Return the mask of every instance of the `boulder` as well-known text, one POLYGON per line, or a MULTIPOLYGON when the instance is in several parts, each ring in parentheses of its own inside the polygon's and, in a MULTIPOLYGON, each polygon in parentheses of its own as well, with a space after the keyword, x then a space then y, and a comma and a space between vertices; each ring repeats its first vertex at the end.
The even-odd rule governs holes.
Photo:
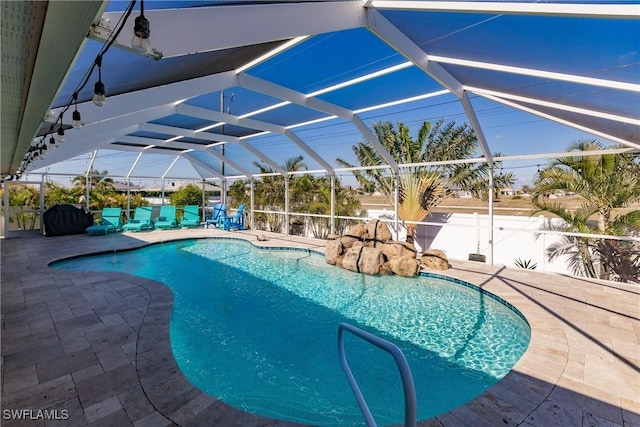
POLYGON ((345 248, 351 248, 354 242, 362 240, 363 237, 366 233, 366 228, 364 224, 356 224, 350 228, 347 232, 341 239, 342 243, 345 248))
POLYGON ((365 226, 366 228, 366 235, 363 236, 365 241, 365 246, 374 247, 379 247, 380 245, 392 240, 392 236, 390 231, 386 223, 379 220, 375 219, 367 222, 365 226))
POLYGON ((442 250, 431 249, 424 252, 421 258, 421 262, 426 268, 434 270, 447 270, 449 267, 448 259, 446 255, 442 250))
POLYGON ((341 236, 336 234, 329 234, 328 236, 327 234, 326 240, 337 240, 341 239, 341 236))
POLYGON ((391 268, 390 263, 389 261, 385 262, 380 266, 380 274, 385 275, 392 275, 394 274, 391 268))
POLYGON ((380 268, 383 263, 383 259, 381 251, 379 249, 360 246, 356 246, 351 248, 346 249, 342 262, 342 268, 352 271, 367 274, 374 275, 380 273, 380 268))
POLYGON ((360 258, 363 247, 352 247, 346 249, 342 262, 342 268, 350 271, 359 272, 358 262, 360 258))
POLYGON ((420 267, 420 262, 414 257, 408 257, 398 257, 392 258, 389 262, 390 268, 393 273, 399 276, 407 277, 411 277, 415 276, 419 273, 420 267))
POLYGON ((327 240, 325 247, 325 261, 329 264, 336 265, 336 259, 343 254, 343 246, 340 240, 327 240))
POLYGON ((387 259, 389 260, 396 257, 411 257, 416 258, 417 252, 415 246, 412 244, 407 242, 391 241, 380 246, 380 248, 387 259))
POLYGON ((384 262, 381 250, 377 248, 365 247, 362 250, 359 263, 358 262, 359 271, 364 274, 375 275, 380 273, 380 267, 384 262))

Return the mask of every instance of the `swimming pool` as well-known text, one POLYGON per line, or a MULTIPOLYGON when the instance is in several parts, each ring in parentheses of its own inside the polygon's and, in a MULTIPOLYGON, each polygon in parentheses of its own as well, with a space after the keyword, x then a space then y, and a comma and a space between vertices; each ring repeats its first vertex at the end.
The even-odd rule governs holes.
MULTIPOLYGON (((487 294, 461 284, 439 279, 364 276, 327 265, 322 256, 307 251, 255 249, 249 242, 227 239, 209 239, 172 242, 114 254, 79 258, 54 264, 57 269, 122 271, 163 282, 174 292, 174 309, 171 322, 171 345, 177 362, 187 378, 202 390, 239 409, 271 417, 324 426, 363 425, 363 420, 339 363, 336 338, 338 323, 345 321, 367 330, 393 342, 403 350, 412 369, 417 392, 419 420, 435 416, 472 399, 505 375, 525 351, 529 341, 530 329, 521 316, 487 294)), ((378 423, 382 425, 402 422, 404 413, 402 388, 397 369, 388 355, 350 336, 345 336, 349 362, 378 423)))

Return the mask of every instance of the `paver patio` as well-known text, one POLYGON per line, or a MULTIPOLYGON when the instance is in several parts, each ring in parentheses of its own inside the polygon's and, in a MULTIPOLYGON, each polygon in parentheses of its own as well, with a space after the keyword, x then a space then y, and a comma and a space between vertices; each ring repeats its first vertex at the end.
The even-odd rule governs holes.
MULTIPOLYGON (((3 425, 78 425, 156 426, 171 425, 206 426, 282 426, 294 424, 243 413, 199 391, 183 377, 173 358, 169 341, 169 324, 172 306, 172 291, 157 282, 118 273, 69 272, 51 269, 46 265, 54 260, 86 253, 138 247, 149 243, 184 238, 227 236, 231 234, 213 228, 99 236, 27 237, 1 241, 2 399, 3 425), (31 419, 44 409, 64 420, 18 420, 6 410, 32 410, 31 419)), ((640 426, 640 286, 607 283, 454 260, 446 274, 475 284, 507 300, 523 313, 532 327, 531 343, 526 353, 507 376, 470 403, 420 424, 426 426, 640 426)), ((270 240, 257 243, 254 231, 233 232, 233 237, 245 237, 255 244, 294 246, 323 250, 324 241, 265 233, 270 240)))

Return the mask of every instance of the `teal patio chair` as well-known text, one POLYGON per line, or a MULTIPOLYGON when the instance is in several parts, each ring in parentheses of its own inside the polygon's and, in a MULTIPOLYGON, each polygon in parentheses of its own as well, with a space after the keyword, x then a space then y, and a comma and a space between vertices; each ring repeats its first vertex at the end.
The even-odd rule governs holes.
POLYGON ((172 205, 165 205, 160 207, 160 212, 154 223, 155 228, 166 230, 167 229, 177 228, 178 226, 176 215, 176 207, 172 205))
POLYGON ((212 215, 208 218, 207 218, 205 222, 206 228, 209 228, 209 225, 214 225, 218 228, 223 228, 224 224, 224 220, 226 216, 226 203, 216 203, 214 205, 212 215))
POLYGON ((184 208, 183 217, 180 223, 180 228, 195 228, 200 226, 199 206, 195 205, 185 205, 184 208))
POLYGON ((225 216, 224 225, 224 229, 229 232, 231 229, 244 230, 244 214, 245 204, 241 204, 238 208, 235 215, 231 216, 225 216))
POLYGON ((143 207, 136 207, 134 214, 134 218, 129 220, 122 228, 122 231, 134 231, 149 230, 154 228, 154 225, 151 219, 152 211, 152 206, 145 206, 143 207))
POLYGON ((85 229, 88 236, 96 235, 106 235, 110 232, 116 232, 121 231, 122 224, 121 221, 121 208, 103 208, 100 221, 96 224, 85 229))

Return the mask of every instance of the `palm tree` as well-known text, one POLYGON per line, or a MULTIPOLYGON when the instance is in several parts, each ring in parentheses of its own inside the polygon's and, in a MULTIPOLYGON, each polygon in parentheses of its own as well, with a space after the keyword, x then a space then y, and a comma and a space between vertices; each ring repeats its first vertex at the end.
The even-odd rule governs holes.
MULTIPOLYGON (((113 190, 113 179, 109 178, 107 170, 98 171, 98 170, 91 169, 89 172, 89 189, 91 190, 95 189, 101 192, 109 191, 113 190)), ((85 175, 77 175, 72 180, 72 185, 80 195, 86 194, 87 179, 85 175)))
MULTIPOLYGON (((405 164, 473 158, 477 156, 478 142, 472 128, 466 124, 458 125, 453 121, 446 124, 441 120, 434 125, 428 122, 423 123, 415 139, 409 135, 409 128, 402 123, 397 123, 397 129, 388 121, 375 123, 373 127, 378 139, 398 164, 405 164)), ((428 213, 444 196, 447 190, 455 186, 471 191, 475 195, 484 197, 488 196, 488 176, 491 170, 487 163, 471 164, 471 163, 428 166, 414 166, 401 170, 399 179, 400 205, 407 203, 407 207, 400 207, 399 217, 406 221, 421 221, 428 213), (419 200, 422 209, 416 209, 415 200, 419 200), (403 188, 404 184, 412 187, 403 188), (414 194, 415 190, 421 193, 414 194)), ((360 166, 369 166, 375 168, 362 171, 353 171, 354 176, 365 189, 375 188, 388 197, 394 197, 394 181, 389 172, 378 167, 386 164, 385 160, 369 142, 365 141, 355 145, 353 149, 360 166)), ((494 186, 497 191, 515 182, 512 173, 501 174, 494 177, 494 186)), ((415 227, 411 227, 408 231, 407 241, 413 241, 415 227)), ((338 163, 349 168, 354 166, 343 159, 337 159, 338 163)))
MULTIPOLYGON (((569 152, 576 152, 575 156, 555 159, 539 173, 532 196, 532 202, 539 210, 552 213, 564 220, 564 231, 617 235, 638 235, 640 231, 640 210, 635 210, 614 216, 614 210, 625 207, 640 200, 640 157, 638 153, 606 154, 586 156, 581 152, 603 150, 603 145, 595 140, 581 140, 567 147, 569 152), (549 203, 544 196, 558 190, 574 193, 585 199, 585 204, 573 214, 559 203, 549 203), (595 215, 597 219, 596 226, 590 225, 589 218, 595 215)), ((572 250, 570 244, 576 245, 583 264, 581 271, 589 277, 607 277, 609 272, 614 273, 614 278, 626 281, 633 273, 637 278, 640 271, 640 259, 629 254, 640 252, 640 245, 627 241, 609 242, 603 239, 593 243, 587 238, 573 239, 564 238, 564 252, 572 250), (596 254, 600 261, 603 272, 598 273, 592 254, 596 254)), ((552 257, 557 248, 551 248, 547 256, 552 257)))
MULTIPOLYGON (((640 157, 637 153, 607 154, 588 156, 581 155, 579 152, 603 150, 603 144, 595 140, 582 140, 569 146, 567 152, 577 152, 573 157, 555 159, 539 173, 532 196, 533 201, 544 206, 541 196, 558 190, 575 193, 594 204, 597 209, 598 217, 598 228, 601 233, 607 233, 612 223, 611 217, 613 209, 625 207, 632 203, 640 200, 640 157)), ((635 226, 632 221, 630 225, 635 226)))
MULTIPOLYGON (((430 209, 438 203, 445 194, 445 189, 438 174, 415 174, 408 170, 403 170, 399 175, 400 200, 398 216, 405 221, 422 221, 428 214, 430 209)), ((414 243, 416 228, 416 224, 406 223, 407 235, 406 241, 410 243, 414 243)))
MULTIPOLYGON (((255 201, 256 205, 259 209, 274 210, 283 210, 285 206, 285 184, 284 177, 278 174, 274 176, 264 176, 260 182, 256 183, 255 194, 255 201)), ((255 216, 254 221, 258 223, 267 223, 270 231, 280 231, 283 225, 283 218, 277 214, 259 214, 255 216)), ((298 171, 307 169, 303 156, 298 156, 287 159, 281 167, 288 172, 298 171)), ((257 167, 262 174, 270 174, 275 173, 275 170, 264 162, 253 162, 253 165, 257 167)))

